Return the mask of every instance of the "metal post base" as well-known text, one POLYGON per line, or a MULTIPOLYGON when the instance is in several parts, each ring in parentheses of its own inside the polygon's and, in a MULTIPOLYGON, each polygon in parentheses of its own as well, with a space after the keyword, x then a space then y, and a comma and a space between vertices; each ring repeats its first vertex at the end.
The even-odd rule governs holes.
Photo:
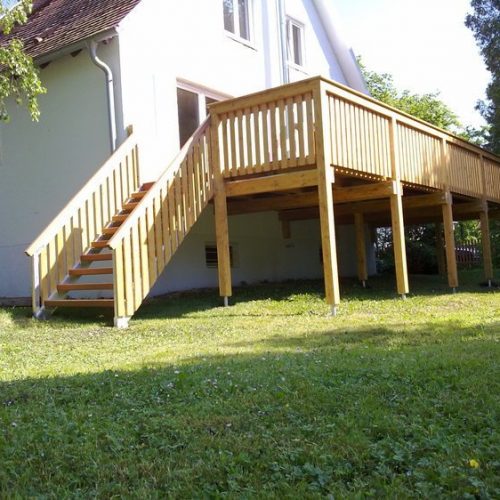
POLYGON ((229 307, 229 297, 225 296, 223 298, 223 303, 224 307, 229 307))
POLYGON ((47 310, 43 307, 34 312, 32 317, 38 320, 48 320, 49 314, 47 310))
POLYGON ((402 300, 406 300, 407 299, 407 295, 405 294, 401 294, 400 296, 402 300))
POLYGON ((129 326, 130 317, 115 317, 114 320, 114 325, 116 328, 123 329, 127 329, 129 326))
POLYGON ((333 317, 337 316, 338 312, 338 306, 332 306, 331 309, 331 316, 333 317))

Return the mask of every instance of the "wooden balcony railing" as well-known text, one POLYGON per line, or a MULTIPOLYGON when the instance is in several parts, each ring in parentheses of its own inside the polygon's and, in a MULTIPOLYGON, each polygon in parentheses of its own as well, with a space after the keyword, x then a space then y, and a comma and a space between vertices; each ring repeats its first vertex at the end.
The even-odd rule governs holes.
POLYGON ((319 77, 211 105, 211 115, 218 124, 217 136, 219 145, 221 170, 225 178, 257 174, 263 172, 312 166, 316 164, 315 133, 318 112, 323 113, 330 141, 325 150, 329 152, 329 162, 339 170, 351 175, 375 179, 393 179, 396 175, 405 183, 500 202, 500 163, 498 157, 447 132, 351 89, 319 77))
POLYGON ((210 106, 212 116, 216 116, 218 124, 218 141, 221 170, 225 178, 255 174, 315 164, 314 131, 314 101, 313 97, 314 81, 302 83, 270 90, 249 96, 215 104, 210 106))
POLYGON ((123 143, 37 238, 25 252, 32 260, 32 291, 33 311, 36 316, 43 308, 44 302, 57 291, 57 284, 64 280, 68 272, 80 259, 81 255, 89 250, 91 242, 102 233, 102 229, 109 223, 113 215, 122 207, 123 203, 139 186, 139 167, 136 140, 132 133, 123 143))
POLYGON ((113 251, 113 275, 114 285, 115 319, 131 317, 139 307, 181 243, 212 197, 213 185, 210 151, 210 122, 208 118, 189 140, 172 162, 109 241, 108 245, 113 251))

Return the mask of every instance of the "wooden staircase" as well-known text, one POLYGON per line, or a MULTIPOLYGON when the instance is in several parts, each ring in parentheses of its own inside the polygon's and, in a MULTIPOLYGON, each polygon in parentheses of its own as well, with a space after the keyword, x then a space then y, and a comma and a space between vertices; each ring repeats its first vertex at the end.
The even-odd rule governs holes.
POLYGON ((213 197, 213 178, 211 148, 210 122, 207 118, 154 183, 140 183, 138 147, 133 132, 31 245, 25 253, 32 258, 33 292, 32 296, 34 317, 43 318, 48 310, 60 307, 91 307, 114 308, 115 326, 126 326, 130 317, 136 312, 194 224, 213 197))
POLYGON ((134 192, 126 199, 121 208, 111 219, 110 223, 104 227, 101 234, 91 242, 89 251, 80 255, 80 260, 73 268, 68 270, 68 274, 62 282, 57 284, 57 293, 45 302, 45 306, 49 308, 64 307, 93 307, 114 308, 114 297, 97 297, 92 299, 67 297, 72 292, 94 292, 113 291, 113 254, 109 251, 108 242, 127 219, 152 186, 155 183, 144 183, 139 190, 134 192), (80 282, 81 277, 106 276, 110 279, 103 282, 80 282), (95 263, 99 267, 92 267, 95 263), (105 262, 103 266, 98 265, 105 262))

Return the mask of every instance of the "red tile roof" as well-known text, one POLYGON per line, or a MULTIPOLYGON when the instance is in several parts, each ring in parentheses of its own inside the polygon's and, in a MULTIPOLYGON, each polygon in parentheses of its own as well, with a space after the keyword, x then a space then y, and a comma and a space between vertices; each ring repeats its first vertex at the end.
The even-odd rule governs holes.
MULTIPOLYGON (((23 41, 28 54, 35 58, 48 54, 113 28, 117 26, 134 7, 138 4, 141 0, 35 0, 33 12, 25 25, 15 28, 9 37, 19 38, 23 41)), ((0 37, 0 45, 2 41, 0 37)))

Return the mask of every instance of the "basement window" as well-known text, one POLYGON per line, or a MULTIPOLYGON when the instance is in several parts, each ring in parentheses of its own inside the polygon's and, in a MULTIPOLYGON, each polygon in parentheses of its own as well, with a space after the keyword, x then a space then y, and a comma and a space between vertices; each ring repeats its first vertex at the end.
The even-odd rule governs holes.
POLYGON ((251 41, 251 33, 250 26, 251 22, 250 17, 250 0, 223 0, 223 6, 224 28, 227 32, 231 33, 238 38, 248 41, 251 41))
POLYGON ((288 63, 294 66, 304 67, 305 63, 305 58, 304 25, 291 18, 287 18, 286 24, 287 30, 287 45, 288 63))
MULTIPOLYGON (((218 268, 218 261, 217 246, 214 244, 205 244, 205 259, 207 268, 218 268)), ((232 244, 229 248, 230 256, 230 264, 233 269, 234 263, 233 255, 234 253, 232 244)))

